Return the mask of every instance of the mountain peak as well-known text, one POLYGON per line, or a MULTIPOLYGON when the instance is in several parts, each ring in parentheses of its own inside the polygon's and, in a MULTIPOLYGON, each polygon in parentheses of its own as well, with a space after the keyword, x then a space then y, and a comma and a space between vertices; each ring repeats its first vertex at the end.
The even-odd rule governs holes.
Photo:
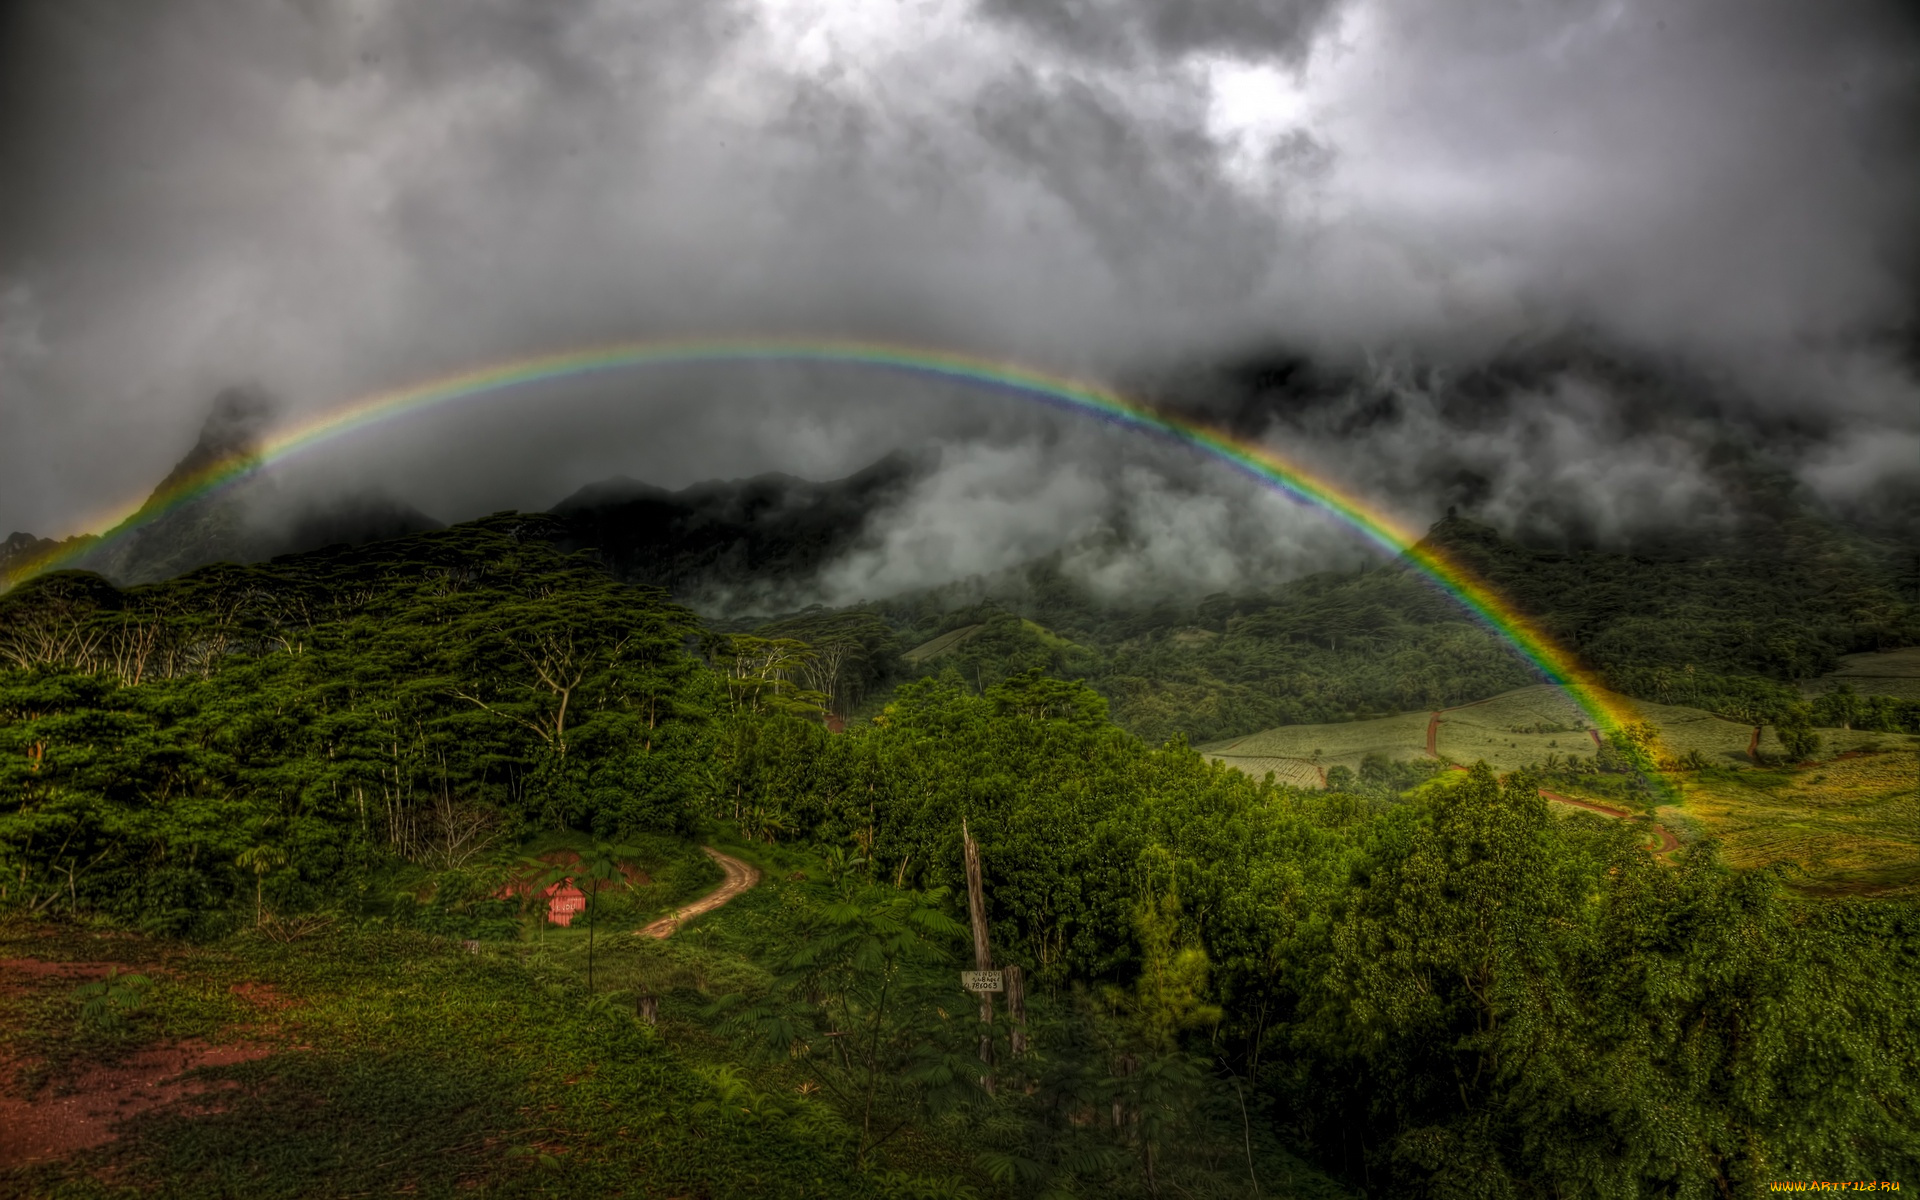
POLYGON ((275 411, 275 404, 264 390, 251 386, 235 386, 224 389, 216 395, 194 445, 152 492, 142 510, 164 501, 181 485, 213 468, 229 464, 257 464, 265 428, 275 411))

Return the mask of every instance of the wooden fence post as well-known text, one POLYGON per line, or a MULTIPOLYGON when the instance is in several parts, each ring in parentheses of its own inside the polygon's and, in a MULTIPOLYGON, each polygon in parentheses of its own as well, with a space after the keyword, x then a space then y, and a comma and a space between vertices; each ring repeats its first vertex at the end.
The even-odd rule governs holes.
POLYGON ((1010 1056, 1017 1058, 1023 1056, 1029 1047, 1024 1002, 1024 983, 1022 969, 1017 965, 1007 965, 1002 968, 1006 997, 1007 1009, 1011 1025, 1010 1038, 1010 1056))
MULTIPOLYGON (((976 969, 983 972, 993 969, 984 906, 983 884, 978 845, 971 837, 963 816, 963 850, 976 969)), ((993 1007, 990 991, 978 992, 982 1027, 978 1056, 987 1068, 982 1078, 982 1086, 991 1096, 995 1086, 992 1070, 992 1033, 993 1007)))

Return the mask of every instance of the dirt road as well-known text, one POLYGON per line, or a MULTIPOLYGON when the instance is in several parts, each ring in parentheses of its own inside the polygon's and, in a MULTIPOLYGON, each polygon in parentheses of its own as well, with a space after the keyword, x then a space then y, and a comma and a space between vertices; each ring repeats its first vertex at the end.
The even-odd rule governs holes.
POLYGON ((720 887, 688 905, 636 932, 636 936, 662 939, 672 934, 687 920, 715 909, 758 884, 762 875, 758 869, 741 860, 717 851, 711 847, 702 847, 723 869, 727 877, 720 887))
MULTIPOLYGON (((1634 815, 1627 811, 1588 801, 1571 798, 1542 788, 1539 794, 1551 801, 1581 808, 1615 819, 1626 819, 1634 815)), ((1432 711, 1426 733, 1426 752, 1429 757, 1437 758, 1437 733, 1443 714, 1457 709, 1432 711)), ((1678 848, 1679 843, 1676 837, 1662 825, 1655 824, 1650 828, 1660 842, 1657 854, 1664 855, 1678 848)), ((1588 729, 1589 733, 1597 748, 1601 745, 1601 735, 1597 729, 1588 729)), ((1454 763, 1454 769, 1463 771, 1468 768, 1454 763)), ((1470 704, 1456 707, 1463 708, 1474 706, 1470 704)))
MULTIPOLYGON (((1588 801, 1565 796, 1542 788, 1540 794, 1550 801, 1581 808, 1615 819, 1626 819, 1632 816, 1630 812, 1588 801)), ((1679 843, 1676 837, 1662 825, 1654 824, 1651 829, 1661 843, 1656 853, 1664 855, 1678 848, 1679 843)))

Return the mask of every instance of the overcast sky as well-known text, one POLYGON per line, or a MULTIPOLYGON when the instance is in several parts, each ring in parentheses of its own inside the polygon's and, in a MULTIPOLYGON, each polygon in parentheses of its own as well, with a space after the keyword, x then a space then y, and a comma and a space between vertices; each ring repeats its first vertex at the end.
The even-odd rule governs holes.
MULTIPOLYGON (((1920 393, 1913 364, 1920 199, 1920 31, 1901 6, 1795 0, 1300 0, 578 0, 47 0, 6 7, 0 62, 0 528, 69 534, 147 491, 186 450, 213 394, 235 383, 266 388, 290 421, 370 391, 525 353, 674 333, 813 333, 913 340, 1132 383, 1172 402, 1227 405, 1237 427, 1318 464, 1419 525, 1453 493, 1432 481, 1471 476, 1464 499, 1511 525, 1554 496, 1604 534, 1672 512, 1712 513, 1702 446, 1730 434, 1770 448, 1824 495, 1861 504, 1920 475, 1920 393), (1202 366, 1284 352, 1307 357, 1334 381, 1309 413, 1258 393, 1208 401, 1202 366), (1496 416, 1462 413, 1446 382, 1517 351, 1549 364, 1511 383, 1496 416), (1563 346, 1592 347, 1668 380, 1667 404, 1604 371, 1551 365, 1563 346)), ((1221 473, 1211 490, 1158 457, 994 398, 846 374, 758 369, 669 373, 488 401, 358 438, 307 465, 309 475, 390 489, 443 518, 550 503, 590 479, 622 472, 670 485, 772 469, 819 477, 847 472, 894 446, 943 445, 951 469, 893 531, 908 547, 937 519, 969 563, 1081 531, 1117 501, 1176 541, 1249 515, 1304 553, 1325 539, 1221 473)))

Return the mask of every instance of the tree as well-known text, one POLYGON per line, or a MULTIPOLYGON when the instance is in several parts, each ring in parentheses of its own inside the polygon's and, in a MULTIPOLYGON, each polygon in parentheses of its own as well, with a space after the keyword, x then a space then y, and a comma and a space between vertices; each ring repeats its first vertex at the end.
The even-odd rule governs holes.
POLYGON ((1793 762, 1803 762, 1816 758, 1823 743, 1821 737, 1805 724, 1797 722, 1790 724, 1783 724, 1777 727, 1777 732, 1788 759, 1793 762))
POLYGON ((713 665, 725 675, 732 710, 757 715, 772 713, 815 715, 823 713, 829 698, 826 693, 798 686, 793 677, 814 670, 819 659, 815 649, 794 638, 768 638, 744 635, 716 638, 712 656, 713 665))
POLYGON ((538 887, 542 890, 569 883, 580 888, 586 901, 585 919, 588 935, 587 979, 590 995, 595 989, 595 934, 601 893, 627 881, 623 864, 639 857, 642 852, 631 846, 594 842, 573 861, 549 865, 537 859, 523 861, 549 868, 538 879, 538 887))
POLYGON ((859 1126, 856 1160, 864 1168, 874 1153, 924 1114, 971 1096, 979 1066, 963 1047, 973 1028, 947 1017, 939 1002, 956 991, 950 977, 943 983, 932 969, 953 961, 951 951, 966 929, 941 909, 944 893, 920 894, 870 886, 809 912, 796 929, 796 944, 780 961, 781 971, 771 991, 755 998, 739 993, 720 998, 707 1012, 724 1029, 753 1034, 769 1051, 791 1060, 859 1126))
POLYGON ((256 885, 256 928, 264 924, 263 884, 265 874, 287 862, 287 853, 275 845, 261 843, 242 851, 236 858, 236 865, 253 873, 256 885))
POLYGON ((590 994, 594 989, 594 945, 600 896, 603 891, 626 882, 622 864, 638 857, 640 853, 635 847, 595 842, 581 856, 578 868, 588 884, 586 888, 588 936, 588 981, 590 994))

